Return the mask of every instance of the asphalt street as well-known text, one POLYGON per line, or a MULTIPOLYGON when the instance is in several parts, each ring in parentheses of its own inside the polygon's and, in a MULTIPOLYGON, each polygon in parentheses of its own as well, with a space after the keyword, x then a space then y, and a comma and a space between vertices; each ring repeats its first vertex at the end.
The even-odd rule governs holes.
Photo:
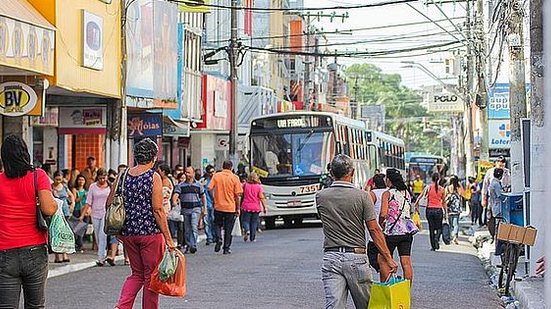
MULTIPOLYGON (((187 256, 187 294, 185 298, 161 297, 161 308, 323 308, 324 298, 320 268, 322 253, 322 232, 320 224, 308 223, 298 228, 281 228, 266 231, 258 236, 255 244, 234 238, 233 255, 214 254, 213 247, 201 244, 196 254, 187 256)), ((415 276, 413 291, 413 308, 500 308, 498 297, 488 284, 488 279, 470 244, 463 242, 459 245, 445 247, 439 252, 430 252, 426 232, 421 232, 415 238, 413 254, 415 276)), ((50 279, 47 285, 47 308, 113 308, 118 298, 121 285, 130 272, 128 267, 123 266, 107 267, 97 267, 50 279)), ((141 308, 141 298, 137 297, 135 308, 141 308)))

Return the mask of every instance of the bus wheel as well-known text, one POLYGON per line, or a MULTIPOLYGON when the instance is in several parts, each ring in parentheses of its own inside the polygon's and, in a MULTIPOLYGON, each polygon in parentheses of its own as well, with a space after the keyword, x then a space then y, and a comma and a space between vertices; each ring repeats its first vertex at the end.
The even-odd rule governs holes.
POLYGON ((275 218, 271 217, 266 217, 265 219, 264 217, 265 227, 267 229, 274 229, 276 225, 275 222, 275 218))

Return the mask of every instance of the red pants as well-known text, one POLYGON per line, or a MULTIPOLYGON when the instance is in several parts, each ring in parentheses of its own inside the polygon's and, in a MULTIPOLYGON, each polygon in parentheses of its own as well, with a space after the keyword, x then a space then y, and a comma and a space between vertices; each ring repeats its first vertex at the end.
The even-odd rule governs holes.
POLYGON ((159 294, 149 291, 150 278, 153 271, 158 265, 162 258, 164 251, 164 238, 162 234, 145 236, 119 236, 127 252, 130 262, 130 266, 132 272, 123 285, 117 307, 120 309, 131 309, 138 293, 143 286, 142 309, 155 309, 159 308, 159 294))

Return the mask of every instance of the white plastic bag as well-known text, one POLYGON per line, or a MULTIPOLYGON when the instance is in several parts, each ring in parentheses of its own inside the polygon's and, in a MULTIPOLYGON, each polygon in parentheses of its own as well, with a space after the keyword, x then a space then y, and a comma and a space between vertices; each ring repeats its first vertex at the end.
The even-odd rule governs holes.
POLYGON ((58 204, 58 208, 56 212, 52 217, 51 222, 49 226, 49 242, 51 246, 53 252, 58 253, 75 253, 75 240, 73 232, 69 224, 66 220, 63 214, 62 208, 63 202, 56 199, 56 201, 58 204))
POLYGON ((231 235, 236 237, 240 237, 242 236, 240 220, 239 221, 239 217, 237 217, 234 224, 231 235))

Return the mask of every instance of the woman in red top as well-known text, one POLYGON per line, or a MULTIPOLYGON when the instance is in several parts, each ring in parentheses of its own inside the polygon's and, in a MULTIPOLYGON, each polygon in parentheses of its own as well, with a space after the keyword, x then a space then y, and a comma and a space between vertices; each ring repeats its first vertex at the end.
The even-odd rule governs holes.
MULTIPOLYGON (((44 308, 45 298, 44 292, 48 269, 48 254, 46 245, 48 238, 47 231, 38 229, 37 224, 34 175, 29 153, 27 146, 21 138, 14 135, 10 135, 5 138, 0 151, 2 160, 4 164, 4 172, 0 174, 0 308, 18 308, 21 288, 24 292, 24 308, 44 308)), ((50 180, 44 170, 36 169, 40 209, 45 216, 51 216, 57 211, 57 205, 51 192, 50 180)))
POLYGON ((415 210, 419 212, 419 203, 422 198, 426 196, 427 202, 426 216, 429 227, 429 235, 431 247, 431 251, 439 250, 439 240, 442 233, 442 223, 445 213, 447 216, 447 208, 444 197, 445 189, 438 184, 440 180, 440 174, 436 173, 432 173, 432 184, 428 188, 424 190, 415 203, 415 210))

